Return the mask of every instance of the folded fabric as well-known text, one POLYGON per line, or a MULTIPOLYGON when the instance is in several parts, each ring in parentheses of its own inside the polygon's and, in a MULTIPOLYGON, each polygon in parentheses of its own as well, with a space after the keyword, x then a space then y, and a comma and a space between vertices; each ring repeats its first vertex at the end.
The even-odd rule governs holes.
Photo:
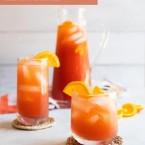
POLYGON ((16 112, 16 105, 8 105, 8 94, 6 94, 0 97, 0 114, 11 113, 16 112))

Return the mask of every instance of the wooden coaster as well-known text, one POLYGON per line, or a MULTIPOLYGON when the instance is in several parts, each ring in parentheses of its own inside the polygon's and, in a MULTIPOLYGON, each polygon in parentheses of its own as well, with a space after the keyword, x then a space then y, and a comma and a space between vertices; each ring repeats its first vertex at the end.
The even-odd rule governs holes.
POLYGON ((49 117, 46 122, 40 123, 39 125, 27 126, 20 124, 17 119, 13 120, 12 125, 14 127, 18 129, 25 130, 29 130, 30 131, 44 129, 50 127, 52 127, 55 123, 55 119, 50 117, 49 117))
MULTIPOLYGON (((123 144, 123 140, 122 137, 118 136, 117 136, 107 145, 122 145, 123 144)), ((71 136, 72 137, 68 137, 66 144, 67 145, 83 145, 79 143, 71 136)))

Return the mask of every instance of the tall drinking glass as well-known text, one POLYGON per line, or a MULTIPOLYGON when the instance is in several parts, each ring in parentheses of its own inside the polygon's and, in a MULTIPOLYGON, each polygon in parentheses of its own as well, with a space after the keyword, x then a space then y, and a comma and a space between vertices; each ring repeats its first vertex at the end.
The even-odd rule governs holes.
POLYGON ((83 98, 87 95, 80 95, 76 93, 74 93, 72 97, 71 108, 71 128, 73 136, 79 143, 86 145, 102 145, 107 143, 111 140, 117 135, 118 125, 117 111, 115 101, 114 99, 110 98, 105 95, 97 95, 93 94, 86 97, 91 99, 85 99, 83 98))
POLYGON ((28 57, 26 58, 19 59, 17 66, 17 114, 18 112, 17 117, 19 122, 24 125, 35 125, 43 122, 47 120, 48 116, 48 72, 47 59, 42 59, 38 60, 31 58, 28 57))
POLYGON ((90 67, 88 55, 88 48, 86 30, 86 28, 85 9, 79 8, 81 9, 72 9, 70 8, 68 9, 63 8, 59 10, 59 22, 57 34, 57 38, 56 53, 60 61, 60 67, 54 69, 53 81, 52 90, 52 98, 55 99, 60 106, 61 108, 65 108, 70 107, 70 102, 71 98, 67 95, 62 92, 62 91, 66 85, 70 82, 75 81, 82 81, 88 84, 90 84, 90 67))

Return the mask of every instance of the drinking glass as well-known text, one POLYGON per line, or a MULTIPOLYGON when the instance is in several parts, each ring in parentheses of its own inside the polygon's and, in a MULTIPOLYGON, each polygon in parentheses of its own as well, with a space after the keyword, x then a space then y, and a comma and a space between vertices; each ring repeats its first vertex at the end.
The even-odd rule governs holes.
POLYGON ((43 59, 37 60, 30 57, 25 57, 27 58, 22 58, 18 60, 17 69, 17 117, 19 122, 24 125, 36 125, 43 122, 47 120, 48 116, 48 72, 47 59, 43 59))
POLYGON ((98 94, 88 95, 86 94, 82 95, 75 93, 73 93, 71 104, 71 128, 73 137, 80 143, 86 145, 101 145, 109 143, 117 134, 118 126, 117 110, 116 108, 115 99, 110 98, 106 95, 96 95, 98 94), (85 99, 85 97, 89 98, 90 99, 85 99))

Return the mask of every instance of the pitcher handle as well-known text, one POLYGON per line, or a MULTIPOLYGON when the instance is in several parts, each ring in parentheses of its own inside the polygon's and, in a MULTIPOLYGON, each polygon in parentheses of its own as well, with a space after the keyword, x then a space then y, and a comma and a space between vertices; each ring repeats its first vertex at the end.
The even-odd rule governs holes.
POLYGON ((100 56, 104 50, 108 42, 109 35, 109 31, 105 26, 101 24, 102 30, 103 31, 102 34, 102 38, 99 44, 99 47, 97 49, 97 53, 95 57, 91 66, 91 69, 93 69, 93 68, 98 62, 98 60, 100 56))

